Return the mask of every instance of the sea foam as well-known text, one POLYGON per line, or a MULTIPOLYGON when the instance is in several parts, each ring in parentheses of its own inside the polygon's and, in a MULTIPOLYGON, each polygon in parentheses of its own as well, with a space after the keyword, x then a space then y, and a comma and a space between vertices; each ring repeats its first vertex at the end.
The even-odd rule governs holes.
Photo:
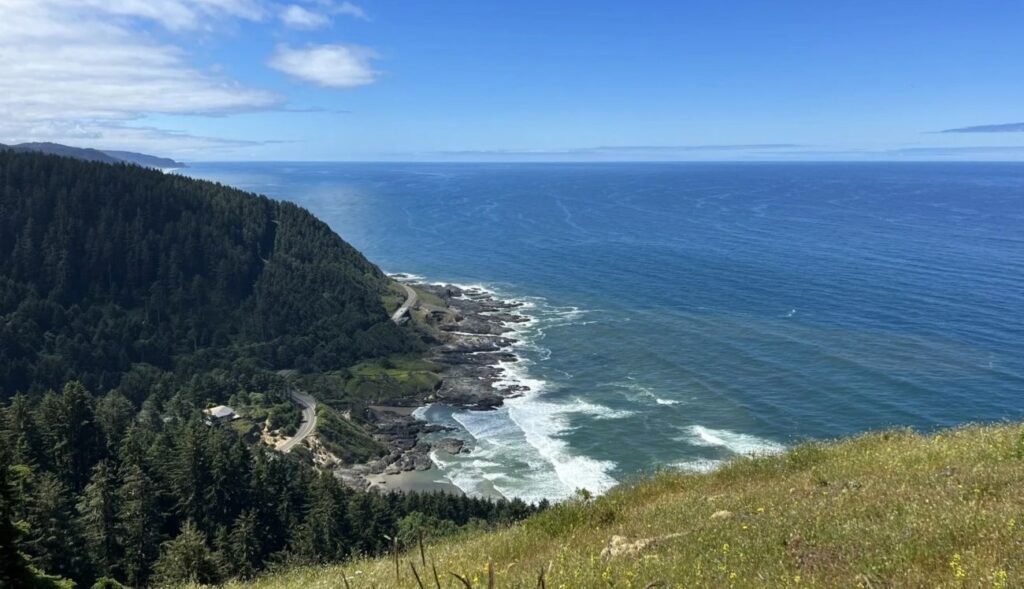
POLYGON ((547 383, 529 376, 525 360, 517 363, 502 363, 506 377, 498 386, 518 384, 530 387, 531 391, 519 398, 505 400, 505 407, 508 417, 522 433, 526 442, 551 466, 562 486, 556 492, 553 488, 549 499, 563 499, 572 495, 579 487, 595 493, 603 493, 618 483, 609 473, 617 466, 614 462, 601 460, 575 454, 562 436, 572 428, 569 417, 573 414, 585 414, 601 419, 614 419, 628 416, 629 412, 621 412, 579 400, 566 404, 544 401, 544 395, 547 383))
MULTIPOLYGON (((541 297, 506 298, 485 284, 434 283, 451 284, 465 291, 476 291, 505 301, 519 304, 516 311, 526 316, 528 321, 509 324, 516 342, 504 350, 518 355, 519 361, 498 363, 503 375, 493 384, 497 390, 512 386, 527 387, 528 391, 519 397, 506 399, 503 407, 490 411, 455 411, 450 415, 476 442, 468 455, 442 457, 432 452, 431 458, 451 482, 470 495, 487 495, 492 489, 506 497, 518 497, 528 501, 562 500, 572 496, 581 488, 600 495, 618 483, 609 473, 617 466, 614 462, 587 457, 573 452, 563 435, 572 430, 571 416, 584 416, 601 420, 629 418, 633 412, 615 409, 576 398, 564 403, 546 400, 551 384, 530 374, 529 367, 532 362, 525 354, 544 362, 552 352, 538 343, 545 335, 545 330, 580 323, 589 312, 576 306, 554 307, 541 297)), ((420 408, 414 414, 417 418, 427 419, 427 408, 420 408)))
POLYGON ((499 362, 503 376, 493 384, 498 389, 512 386, 527 387, 528 391, 520 397, 507 399, 502 407, 495 411, 481 412, 458 412, 452 415, 478 442, 472 454, 486 460, 508 463, 511 457, 518 459, 526 468, 507 469, 501 477, 467 463, 460 463, 457 469, 475 471, 475 476, 487 476, 502 495, 530 500, 559 500, 571 497, 579 487, 595 493, 603 493, 618 483, 609 473, 617 466, 614 462, 575 454, 562 436, 572 429, 570 415, 586 415, 598 419, 616 419, 628 417, 633 413, 594 404, 577 398, 566 404, 545 400, 551 384, 529 373, 530 360, 522 357, 526 352, 542 361, 550 357, 550 350, 536 343, 545 336, 545 330, 580 321, 588 312, 578 307, 551 307, 541 297, 505 298, 483 285, 465 285, 507 301, 519 303, 517 311, 526 315, 530 320, 510 325, 516 342, 508 350, 520 358, 514 362, 499 362))
POLYGON ((704 473, 714 471, 723 465, 725 461, 712 459, 694 459, 692 460, 687 460, 674 463, 672 466, 680 470, 687 472, 704 473))
POLYGON ((677 405, 683 403, 680 400, 662 397, 658 396, 653 390, 636 382, 633 376, 627 376, 628 381, 611 384, 610 386, 629 391, 624 395, 634 402, 641 403, 652 401, 657 405, 668 406, 677 405))
POLYGON ((694 425, 685 429, 687 435, 680 440, 697 446, 716 447, 722 447, 735 454, 743 455, 758 454, 771 454, 783 451, 785 447, 778 443, 751 435, 725 430, 717 430, 698 425, 694 425))

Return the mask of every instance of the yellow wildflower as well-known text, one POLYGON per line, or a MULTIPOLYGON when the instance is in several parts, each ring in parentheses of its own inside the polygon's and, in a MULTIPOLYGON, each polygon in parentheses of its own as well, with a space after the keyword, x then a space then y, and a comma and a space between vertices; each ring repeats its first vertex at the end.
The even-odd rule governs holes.
POLYGON ((960 554, 956 552, 948 563, 956 579, 962 579, 966 577, 966 573, 963 567, 961 562, 962 558, 960 554))

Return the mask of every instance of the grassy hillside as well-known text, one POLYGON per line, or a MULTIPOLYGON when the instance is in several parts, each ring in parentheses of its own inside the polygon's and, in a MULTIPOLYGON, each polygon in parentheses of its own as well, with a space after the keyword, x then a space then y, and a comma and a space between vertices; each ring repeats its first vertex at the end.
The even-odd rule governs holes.
POLYGON ((317 409, 317 435, 327 450, 340 459, 348 463, 370 461, 387 454, 387 448, 381 443, 375 440, 367 431, 340 415, 338 411, 326 405, 319 405, 317 409))
POLYGON ((1024 586, 1024 442, 1020 425, 957 428, 928 437, 904 431, 871 434, 839 443, 802 445, 783 455, 740 460, 712 474, 664 473, 592 501, 580 500, 556 507, 503 531, 470 533, 425 547, 428 561, 425 572, 418 551, 402 554, 397 582, 393 559, 357 561, 345 567, 306 567, 232 587, 258 589, 309 589, 346 587, 418 587, 409 564, 415 564, 426 587, 435 587, 429 562, 436 563, 442 587, 463 587, 449 572, 465 576, 473 587, 488 587, 488 560, 493 561, 494 587, 538 587, 538 571, 545 570, 545 588, 606 587, 970 587, 1003 588, 1024 586))

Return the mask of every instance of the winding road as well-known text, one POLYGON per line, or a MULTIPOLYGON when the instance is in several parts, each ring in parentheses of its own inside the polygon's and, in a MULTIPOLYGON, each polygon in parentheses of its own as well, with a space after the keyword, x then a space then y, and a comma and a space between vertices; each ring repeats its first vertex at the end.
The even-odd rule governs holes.
MULTIPOLYGON (((302 408, 303 420, 295 435, 278 443, 274 448, 280 452, 287 453, 316 430, 316 400, 311 396, 293 389, 289 384, 289 393, 292 401, 302 408)), ((402 284, 407 296, 406 301, 392 315, 390 319, 396 323, 400 323, 402 319, 417 302, 418 296, 414 289, 406 285, 402 284)), ((287 377, 292 375, 293 371, 286 370, 278 372, 282 376, 287 377)))
POLYGON ((302 407, 303 421, 295 435, 288 439, 280 442, 275 446, 275 449, 284 453, 288 453, 294 447, 299 444, 315 430, 316 424, 316 402, 314 398, 306 394, 290 389, 290 395, 293 402, 302 407))
POLYGON ((392 314, 391 318, 396 324, 401 323, 403 316, 416 304, 418 297, 416 291, 409 286, 404 284, 401 284, 407 295, 406 301, 392 314))

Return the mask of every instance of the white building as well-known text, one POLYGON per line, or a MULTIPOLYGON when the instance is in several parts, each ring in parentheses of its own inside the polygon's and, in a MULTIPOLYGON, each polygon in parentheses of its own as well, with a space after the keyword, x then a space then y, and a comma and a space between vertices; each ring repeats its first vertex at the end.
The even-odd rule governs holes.
POLYGON ((231 421, 238 418, 238 416, 232 408, 224 405, 220 405, 203 410, 207 424, 212 425, 231 421))

